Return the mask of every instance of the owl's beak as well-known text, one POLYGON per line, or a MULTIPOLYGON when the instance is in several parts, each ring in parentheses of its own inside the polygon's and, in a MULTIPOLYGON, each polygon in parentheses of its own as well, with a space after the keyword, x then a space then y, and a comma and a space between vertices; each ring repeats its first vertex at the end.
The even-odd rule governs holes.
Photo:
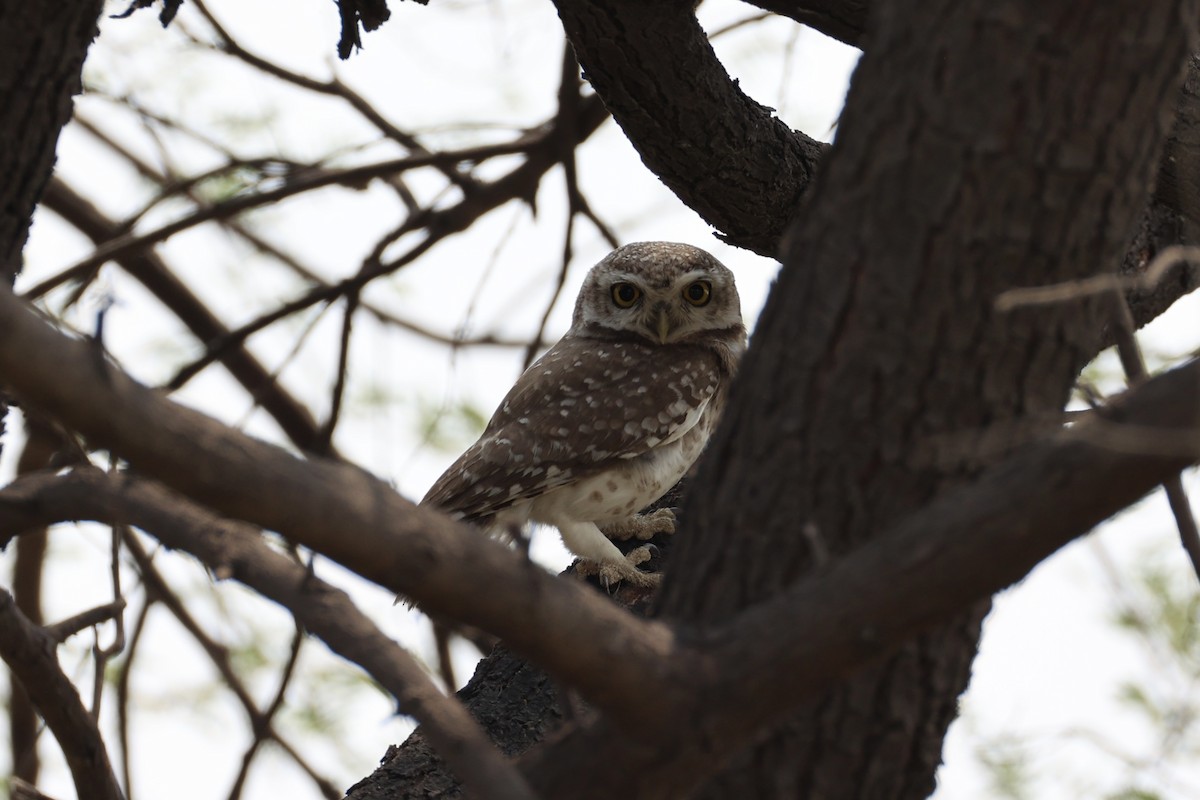
POLYGON ((656 331, 661 344, 666 344, 668 336, 670 332, 670 321, 666 309, 660 309, 656 321, 656 331))

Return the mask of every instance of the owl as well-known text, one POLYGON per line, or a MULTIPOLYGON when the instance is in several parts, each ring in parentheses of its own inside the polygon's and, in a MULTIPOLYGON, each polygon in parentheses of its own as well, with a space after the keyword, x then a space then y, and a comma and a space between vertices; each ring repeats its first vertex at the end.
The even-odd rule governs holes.
POLYGON ((652 587, 660 577, 636 568, 651 555, 644 544, 625 556, 611 539, 647 538, 674 530, 674 517, 668 509, 645 515, 637 513, 664 495, 696 461, 714 430, 738 361, 747 343, 733 274, 709 253, 682 243, 644 242, 624 245, 590 269, 578 296, 567 334, 521 375, 491 418, 481 437, 438 479, 422 501, 502 537, 532 522, 557 527, 565 546, 581 559, 580 572, 597 575, 607 587, 619 582, 652 587))

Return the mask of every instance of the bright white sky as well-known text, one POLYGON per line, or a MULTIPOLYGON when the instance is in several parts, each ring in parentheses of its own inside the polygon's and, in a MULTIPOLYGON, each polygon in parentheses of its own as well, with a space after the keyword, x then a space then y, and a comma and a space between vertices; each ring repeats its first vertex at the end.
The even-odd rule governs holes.
MULTIPOLYGON (((1142 602, 1132 588, 1137 563, 1151 556, 1183 586, 1194 588, 1162 499, 1156 496, 1041 566, 1022 585, 1002 595, 989 619, 972 686, 948 741, 936 798, 1001 797, 980 765, 980 748, 998 743, 1029 757, 1031 797, 1098 796, 1122 788, 1133 775, 1168 799, 1190 797, 1200 788, 1200 771, 1183 757, 1155 767, 1130 768, 1111 751, 1142 759, 1158 753, 1152 732, 1117 697, 1120 682, 1137 681, 1168 697, 1186 696, 1200 667, 1181 674, 1135 638, 1116 634, 1109 620, 1122 602, 1142 602)), ((403 128, 423 132, 432 146, 487 141, 544 120, 554 109, 562 32, 551 4, 542 0, 434 0, 428 7, 394 2, 392 19, 347 64, 333 63, 338 21, 333 3, 211 0, 212 8, 244 46, 318 79, 337 74, 403 128)), ((163 32, 151 12, 104 22, 86 67, 87 82, 210 131, 247 157, 283 153, 298 159, 348 149, 341 162, 398 154, 335 101, 317 100, 182 45, 179 27, 163 32)), ((488 413, 519 373, 521 352, 495 349, 457 354, 364 320, 356 325, 348 404, 336 441, 342 451, 417 498, 476 432, 448 427, 450 450, 423 445, 418 420, 464 400, 488 413)), ((550 293, 562 249, 564 205, 560 173, 544 181, 535 220, 526 208, 506 207, 436 248, 408 270, 373 286, 366 299, 439 331, 531 336, 550 293)), ((143 797, 210 798, 226 796, 246 739, 241 711, 226 699, 206 704, 213 672, 195 646, 164 614, 151 620, 151 642, 139 655, 134 719, 135 789, 143 797)), ((793 126, 818 138, 829 139, 857 52, 779 19, 747 25, 713 42, 745 90, 793 126)), ((757 317, 777 265, 723 245, 648 172, 611 122, 582 148, 579 166, 584 193, 623 241, 665 238, 707 247, 735 271, 748 320, 757 317)), ((363 687, 315 644, 308 649, 292 703, 303 706, 312 688, 321 714, 339 713, 331 736, 300 732, 292 739, 321 770, 348 786, 371 769, 389 744, 403 739, 409 726, 381 695, 363 687)), ((374 184, 362 193, 332 189, 253 214, 255 229, 327 276, 346 276, 400 213, 394 194, 374 184)), ((291 276, 229 238, 202 228, 177 236, 159 248, 190 285, 235 325, 301 291, 291 276)), ((100 286, 117 301, 106 320, 106 345, 142 381, 160 382, 198 351, 138 285, 109 265, 100 286)), ((264 636, 271 659, 283 657, 290 634, 286 616, 234 586, 215 593, 195 563, 162 554, 158 560, 198 617, 231 645, 264 636)), ((252 339, 253 348, 270 366, 280 366, 310 323, 316 325, 281 377, 284 384, 323 413, 333 378, 340 308, 319 318, 304 314, 252 339)), ((104 533, 68 528, 54 537, 48 616, 57 619, 108 599, 104 533)), ((59 172, 115 218, 134 211, 150 198, 148 187, 78 128, 68 128, 60 144, 59 172)), ((179 399, 260 436, 280 440, 274 426, 219 369, 210 369, 180 393, 179 399)), ((37 218, 20 287, 27 287, 89 252, 88 244, 47 213, 37 218)), ((396 638, 419 651, 429 646, 420 618, 393 606, 390 595, 327 566, 322 573, 350 588, 364 610, 396 638)), ((77 111, 156 164, 164 151, 136 120, 98 94, 81 98, 77 111)), ((1198 347, 1200 301, 1192 297, 1151 327, 1144 339, 1155 353, 1182 354, 1198 347)), ((318 796, 274 750, 252 772, 246 798, 318 796)), ((580 223, 569 285, 550 319, 551 335, 565 331, 575 290, 587 268, 609 249, 586 221, 580 223)), ((220 163, 211 150, 160 131, 177 169, 194 173, 220 163)), ((708 0, 700 15, 710 32, 756 11, 735 0, 708 0)), ((62 655, 65 669, 89 685, 88 637, 78 637, 62 655)), ((51 796, 74 794, 55 747, 46 745, 51 796)), ((554 569, 568 560, 554 534, 544 532, 535 539, 536 556, 554 569)), ((89 330, 101 292, 93 291, 71 321, 89 330)), ((277 677, 261 669, 248 681, 260 699, 270 697, 277 677)), ((170 204, 147 215, 145 229, 186 210, 170 204)), ((205 28, 186 2, 178 23, 198 33, 205 28)), ((417 178, 412 188, 428 199, 440 184, 417 178)), ((10 440, 0 477, 9 478, 17 446, 10 440)), ((464 649, 460 678, 472 669, 464 649)), ((1108 359, 1101 374, 1118 374, 1108 359)))

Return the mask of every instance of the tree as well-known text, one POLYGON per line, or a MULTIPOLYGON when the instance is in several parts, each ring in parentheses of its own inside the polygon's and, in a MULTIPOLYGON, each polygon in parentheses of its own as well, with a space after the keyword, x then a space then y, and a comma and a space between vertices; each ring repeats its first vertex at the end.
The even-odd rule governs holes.
MULTIPOLYGON (((866 3, 758 3, 864 48, 832 148, 790 130, 743 93, 718 62, 689 2, 557 1, 556 6, 583 72, 651 171, 731 243, 780 258, 784 267, 757 329, 726 419, 683 503, 684 527, 648 619, 633 617, 578 584, 531 571, 520 557, 405 499, 338 459, 331 439, 338 403, 320 427, 272 382, 263 400, 305 459, 237 433, 134 384, 91 346, 53 332, 7 292, 0 294, 0 377, 19 402, 125 461, 130 469, 29 475, 0 493, 0 528, 9 535, 63 519, 89 518, 135 526, 290 607, 300 624, 389 688, 463 787, 482 796, 926 796, 944 735, 968 676, 988 598, 1056 549, 1194 463, 1200 369, 1194 362, 1154 379, 1065 432, 1060 415, 1079 370, 1106 344, 1121 339, 1133 366, 1126 315, 1145 323, 1200 281, 1184 258, 1151 285, 1137 280, 1168 245, 1192 242, 1194 201, 1196 3, 921 3, 866 3), (441 697, 420 670, 332 591, 262 544, 262 527, 416 600, 433 615, 492 633, 588 703, 553 737, 510 763, 488 745, 461 705, 441 697), (1045 285, 1068 287, 1048 302, 1011 293, 1045 285), (1166 438, 1185 447, 1122 447, 1129 430, 1143 442, 1166 438), (1118 267, 1128 284, 1100 280, 1118 267)), ((244 338, 296 306, 346 298, 345 341, 362 288, 507 199, 528 197, 551 164, 572 168, 574 147, 604 119, 598 100, 579 95, 574 62, 566 58, 558 113, 546 132, 459 154, 413 152, 392 171, 434 164, 462 194, 457 206, 416 210, 400 232, 426 235, 399 259, 384 260, 383 246, 356 276, 322 287, 232 333, 211 320, 187 323, 209 346, 199 365, 220 358, 241 381, 257 386, 244 338), (516 151, 524 162, 497 180, 482 183, 458 165, 516 151)), ((20 251, 37 186, 46 182, 60 113, 22 131, 40 157, 19 161, 34 175, 6 187, 5 253, 20 251)), ((50 703, 16 655, 47 635, 7 605, 4 656, 44 716, 50 703)), ((341 2, 344 44, 386 17, 382 4, 341 2)), ((63 747, 101 755, 94 725, 46 718, 63 747)), ((81 276, 105 259, 149 260, 146 236, 125 236, 75 268, 81 276)), ((74 773, 81 796, 116 796, 99 757, 74 773)), ((34 84, 61 109, 76 85, 59 77, 34 84)), ((87 220, 87 209, 51 182, 47 196, 87 220)), ((302 180, 351 181, 388 173, 378 167, 302 180)), ((427 796, 437 787, 409 781, 403 796, 427 796)), ((64 14, 29 24, 38 31, 69 23, 64 14)), ((221 215, 271 195, 212 206, 221 215)), ((82 53, 91 24, 69 40, 82 53)), ((96 5, 77 3, 76 22, 96 5)))

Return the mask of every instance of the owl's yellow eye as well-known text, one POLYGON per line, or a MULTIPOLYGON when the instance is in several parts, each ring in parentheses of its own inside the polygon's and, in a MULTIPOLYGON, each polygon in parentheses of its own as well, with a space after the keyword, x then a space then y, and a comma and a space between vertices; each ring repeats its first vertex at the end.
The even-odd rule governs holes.
POLYGON ((711 282, 702 280, 691 283, 683 290, 683 296, 686 301, 692 305, 698 307, 706 305, 711 300, 711 282))
POLYGON ((614 304, 621 308, 630 308, 640 299, 641 295, 640 289, 632 283, 624 282, 613 283, 611 290, 611 294, 614 304))

